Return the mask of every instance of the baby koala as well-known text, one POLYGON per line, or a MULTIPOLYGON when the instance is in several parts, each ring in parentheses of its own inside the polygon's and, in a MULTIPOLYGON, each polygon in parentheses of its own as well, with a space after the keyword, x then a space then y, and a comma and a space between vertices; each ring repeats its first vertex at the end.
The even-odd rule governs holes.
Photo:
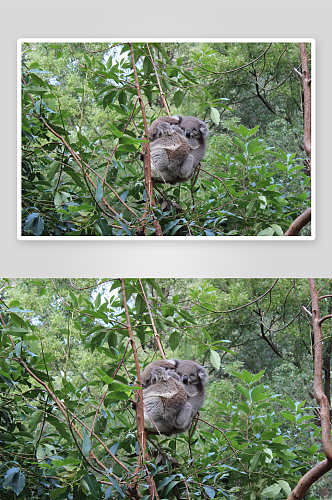
POLYGON ((169 370, 157 365, 150 370, 149 377, 149 387, 143 390, 144 424, 144 428, 151 433, 157 434, 157 433, 169 435, 186 431, 191 426, 191 406, 187 405, 188 395, 181 382, 180 378, 172 368, 169 370))

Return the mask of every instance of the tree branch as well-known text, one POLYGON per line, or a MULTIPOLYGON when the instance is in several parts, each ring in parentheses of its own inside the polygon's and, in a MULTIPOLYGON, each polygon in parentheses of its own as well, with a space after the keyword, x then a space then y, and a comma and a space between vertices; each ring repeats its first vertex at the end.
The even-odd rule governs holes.
POLYGON ((304 146, 305 150, 309 157, 309 166, 311 170, 311 95, 309 67, 308 62, 308 58, 305 47, 305 43, 299 43, 300 52, 302 65, 302 77, 304 97, 304 146))
POLYGON ((297 236, 301 229, 308 224, 311 220, 311 208, 309 208, 293 221, 288 229, 284 234, 284 236, 297 236))
POLYGON ((289 496, 287 500, 302 500, 310 487, 313 484, 323 475, 332 469, 332 449, 330 423, 330 409, 328 400, 323 389, 323 362, 322 341, 321 324, 318 293, 316 287, 315 279, 308 278, 312 303, 312 321, 314 333, 314 395, 320 407, 320 414, 322 434, 322 444, 326 459, 315 466, 306 473, 302 478, 289 496))

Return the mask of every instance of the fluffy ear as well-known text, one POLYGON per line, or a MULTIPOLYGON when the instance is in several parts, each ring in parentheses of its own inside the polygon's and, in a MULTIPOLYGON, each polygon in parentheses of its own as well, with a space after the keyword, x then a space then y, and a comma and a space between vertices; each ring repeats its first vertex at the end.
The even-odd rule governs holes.
POLYGON ((206 369, 199 369, 197 373, 199 378, 204 382, 206 382, 208 378, 208 376, 205 370, 206 369))
POLYGON ((181 123, 183 116, 181 115, 172 115, 172 118, 176 119, 179 121, 179 125, 181 123))
POLYGON ((204 139, 205 138, 206 138, 209 132, 208 127, 204 124, 202 124, 199 128, 200 131, 204 139))
POLYGON ((176 370, 177 366, 178 368, 179 360, 177 359, 173 359, 171 360, 167 360, 168 362, 173 364, 176 370))

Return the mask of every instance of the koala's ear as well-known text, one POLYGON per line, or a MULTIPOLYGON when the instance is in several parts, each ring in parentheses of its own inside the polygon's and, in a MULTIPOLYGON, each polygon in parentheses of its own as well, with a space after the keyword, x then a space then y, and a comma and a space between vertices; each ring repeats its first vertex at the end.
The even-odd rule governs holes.
POLYGON ((177 366, 178 368, 179 360, 177 359, 173 359, 171 360, 167 360, 168 362, 173 364, 176 370, 177 366))
POLYGON ((172 118, 176 119, 179 121, 179 125, 180 124, 183 118, 183 116, 181 115, 173 115, 172 118))
POLYGON ((198 377, 204 381, 207 381, 208 377, 207 373, 206 373, 205 369, 199 369, 197 373, 198 377))
POLYGON ((206 124, 202 124, 199 128, 200 131, 204 139, 205 138, 206 138, 209 132, 208 127, 207 128, 206 124))

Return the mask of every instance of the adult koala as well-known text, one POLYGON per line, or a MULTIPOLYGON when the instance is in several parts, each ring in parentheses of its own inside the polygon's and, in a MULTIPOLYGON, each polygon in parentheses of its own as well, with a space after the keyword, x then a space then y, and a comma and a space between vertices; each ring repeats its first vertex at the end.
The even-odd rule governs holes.
POLYGON ((192 175, 188 176, 187 168, 185 167, 188 156, 190 154, 191 148, 183 134, 181 128, 176 125, 172 125, 166 122, 159 124, 157 133, 159 138, 150 143, 151 163, 151 177, 156 182, 160 183, 165 182, 174 184, 188 180, 192 175))
POLYGON ((179 115, 173 117, 179 119, 179 125, 191 148, 191 152, 187 160, 188 161, 192 161, 193 167, 196 168, 204 156, 206 149, 206 138, 209 132, 207 125, 201 120, 195 117, 191 116, 183 116, 179 115))
POLYGON ((188 396, 188 404, 191 408, 191 419, 193 419, 203 404, 205 399, 205 387, 208 379, 208 375, 206 371, 202 366, 195 362, 190 360, 180 360, 174 359, 175 367, 176 374, 179 376, 188 396))
POLYGON ((169 117, 161 117, 155 120, 151 125, 148 132, 150 142, 151 160, 151 177, 156 182, 166 182, 173 184, 185 182, 191 179, 194 173, 196 168, 205 154, 206 140, 208 133, 208 128, 204 122, 194 117, 189 116, 185 117, 179 116, 169 117))
POLYGON ((150 370, 149 379, 149 387, 143 390, 144 428, 154 434, 161 434, 170 435, 174 433, 181 433, 187 430, 190 426, 192 421, 191 414, 191 407, 187 404, 188 396, 186 391, 178 376, 174 370, 169 371, 162 366, 152 366, 150 370))
POLYGON ((145 369, 141 376, 143 388, 144 418, 144 427, 152 433, 162 433, 167 435, 184 432, 189 428, 195 416, 203 404, 205 397, 205 387, 208 377, 205 369, 200 365, 190 360, 186 360, 180 361, 176 359, 172 360, 160 360, 150 363, 145 369))

